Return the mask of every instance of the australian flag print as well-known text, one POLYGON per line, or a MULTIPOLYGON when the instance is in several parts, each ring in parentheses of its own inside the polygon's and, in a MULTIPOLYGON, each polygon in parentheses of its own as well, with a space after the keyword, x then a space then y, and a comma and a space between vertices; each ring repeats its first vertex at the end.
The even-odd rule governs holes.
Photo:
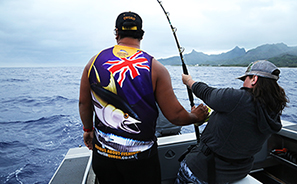
POLYGON ((113 75, 117 81, 121 88, 123 85, 127 77, 129 77, 132 79, 140 75, 139 69, 144 69, 149 71, 150 69, 149 63, 145 57, 144 56, 142 51, 137 51, 137 52, 129 57, 125 58, 119 58, 115 60, 108 60, 108 61, 104 63, 104 65, 113 75))

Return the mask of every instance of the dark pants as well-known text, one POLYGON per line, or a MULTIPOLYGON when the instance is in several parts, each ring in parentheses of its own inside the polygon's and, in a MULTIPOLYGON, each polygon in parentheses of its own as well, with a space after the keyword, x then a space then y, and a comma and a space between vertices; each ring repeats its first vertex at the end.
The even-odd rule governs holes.
POLYGON ((147 159, 137 160, 120 160, 108 158, 97 154, 98 153, 93 153, 93 159, 92 166, 98 180, 100 184, 161 184, 161 176, 159 159, 157 154, 147 159))

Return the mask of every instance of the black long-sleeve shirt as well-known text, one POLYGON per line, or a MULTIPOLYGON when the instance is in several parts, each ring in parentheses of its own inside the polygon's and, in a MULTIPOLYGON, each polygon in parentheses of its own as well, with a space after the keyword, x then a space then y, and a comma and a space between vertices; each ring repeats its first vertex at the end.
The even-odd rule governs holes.
MULTIPOLYGON (((247 159, 248 161, 243 163, 239 163, 236 165, 225 162, 216 158, 216 165, 217 181, 233 181, 243 177, 251 170, 254 155, 260 150, 263 144, 271 134, 280 131, 281 125, 279 115, 274 117, 270 117, 264 108, 260 104, 253 101, 252 93, 248 92, 248 88, 235 89, 231 88, 213 88, 202 82, 197 82, 193 84, 192 89, 193 93, 212 109, 214 110, 210 117, 207 125, 201 136, 201 141, 205 143, 212 151, 218 155, 227 159, 247 159)), ((198 152, 194 151, 187 156, 186 160, 189 167, 196 176, 202 177, 202 180, 206 181, 206 167, 202 160, 202 155, 198 152)))

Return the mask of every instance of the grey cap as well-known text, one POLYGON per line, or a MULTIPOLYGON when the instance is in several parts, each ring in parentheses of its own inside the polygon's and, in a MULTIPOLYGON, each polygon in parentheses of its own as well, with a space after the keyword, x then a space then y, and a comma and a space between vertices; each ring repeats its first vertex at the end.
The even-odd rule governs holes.
POLYGON ((260 60, 253 62, 249 64, 246 71, 244 75, 237 78, 244 81, 246 77, 246 76, 253 75, 261 76, 261 77, 273 79, 278 80, 279 78, 280 70, 272 63, 266 60, 260 60))

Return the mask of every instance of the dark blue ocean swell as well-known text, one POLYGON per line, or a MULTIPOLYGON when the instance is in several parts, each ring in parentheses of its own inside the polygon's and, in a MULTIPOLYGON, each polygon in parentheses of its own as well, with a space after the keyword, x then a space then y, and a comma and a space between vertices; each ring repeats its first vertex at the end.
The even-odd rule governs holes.
POLYGON ((78 111, 78 99, 80 79, 83 67, 64 67, 62 68, 0 68, 0 105, 0 126, 1 130, 0 139, 0 148, 1 152, 0 161, 0 183, 48 183, 57 168, 70 147, 77 147, 83 144, 82 134, 83 133, 78 111))
POLYGON ((78 114, 78 108, 77 110, 78 103, 78 99, 69 99, 65 97, 61 96, 48 96, 34 97, 30 95, 13 97, 4 98, 0 98, 1 102, 0 113, 0 121, 18 121, 18 120, 22 121, 37 118, 39 118, 54 114, 71 114, 75 109, 78 114))
POLYGON ((45 117, 35 120, 8 122, 0 122, 3 132, 0 139, 0 143, 1 157, 0 155, 1 170, 0 183, 47 183, 50 179, 51 176, 58 166, 67 151, 71 147, 76 147, 82 144, 82 135, 81 124, 76 117, 74 118, 68 115, 53 115, 55 116, 45 117), (48 174, 49 171, 52 174, 48 174))

